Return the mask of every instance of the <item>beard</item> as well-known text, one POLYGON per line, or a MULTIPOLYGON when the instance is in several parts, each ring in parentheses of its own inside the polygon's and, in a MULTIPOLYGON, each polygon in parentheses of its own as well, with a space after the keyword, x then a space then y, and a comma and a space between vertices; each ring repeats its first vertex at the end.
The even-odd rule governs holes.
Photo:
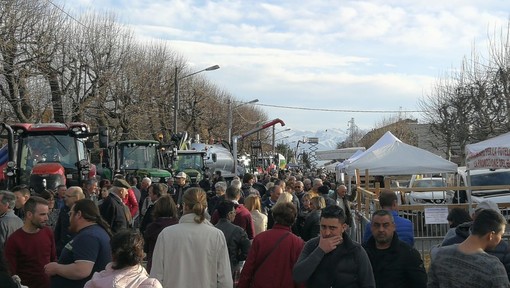
POLYGON ((39 229, 41 229, 45 227, 46 226, 46 222, 37 222, 32 220, 31 223, 33 226, 39 229))
POLYGON ((393 238, 386 235, 374 235, 375 241, 379 244, 387 244, 391 242, 392 239, 393 238))

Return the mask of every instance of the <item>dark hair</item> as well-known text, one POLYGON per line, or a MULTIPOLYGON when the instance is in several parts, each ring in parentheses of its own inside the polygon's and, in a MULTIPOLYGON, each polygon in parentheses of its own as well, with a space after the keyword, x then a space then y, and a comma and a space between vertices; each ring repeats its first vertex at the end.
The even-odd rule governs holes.
POLYGON ((20 192, 23 196, 27 196, 30 195, 30 190, 28 186, 26 185, 19 185, 14 187, 10 190, 14 193, 15 192, 20 192))
POLYGON ((450 228, 454 228, 463 223, 472 221, 472 220, 468 212, 464 209, 459 207, 456 207, 451 209, 447 217, 447 220, 451 222, 450 228))
POLYGON ((48 201, 45 199, 38 196, 33 196, 29 198, 24 205, 24 211, 27 212, 35 213, 35 211, 37 204, 48 205, 48 201))
POLYGON ((389 216, 391 221, 391 223, 395 223, 394 220, 394 218, 391 212, 391 211, 386 210, 383 209, 375 211, 372 215, 372 219, 376 216, 389 216))
POLYGON ((158 199, 154 205, 154 209, 152 213, 153 220, 154 219, 161 217, 172 217, 177 218, 177 207, 174 201, 171 196, 167 195, 163 195, 158 199))
POLYGON ((251 180, 255 178, 255 176, 253 174, 249 173, 245 173, 243 176, 243 180, 242 178, 243 183, 247 183, 251 180))
POLYGON ((164 186, 167 186, 161 183, 154 183, 148 188, 152 188, 152 193, 159 197, 160 197, 167 194, 167 187, 164 186))
POLYGON ((46 201, 50 201, 54 200, 54 195, 53 191, 46 189, 42 191, 41 190, 40 197, 42 198, 48 200, 46 201))
POLYGON ((236 200, 239 196, 241 192, 241 190, 231 185, 231 186, 227 188, 225 194, 226 198, 232 200, 236 200))
POLYGON ((221 201, 216 207, 217 210, 220 218, 227 218, 228 214, 232 211, 234 210, 235 204, 231 201, 225 200, 227 201, 221 201))
POLYGON ((485 209, 480 211, 474 220, 471 229, 472 235, 483 236, 490 232, 494 232, 498 233, 502 231, 504 225, 506 225, 506 219, 498 212, 491 209, 485 209))
POLYGON ((323 185, 318 188, 318 192, 323 195, 326 194, 328 194, 330 189, 329 188, 328 186, 324 185, 323 185))
POLYGON ((97 205, 93 201, 89 199, 82 199, 75 202, 72 209, 73 212, 76 213, 79 211, 81 212, 81 216, 87 221, 96 223, 104 229, 111 238, 112 234, 110 228, 107 222, 101 216, 97 205))
POLYGON ((143 249, 144 243, 143 237, 137 232, 130 230, 126 229, 118 232, 112 237, 110 243, 112 255, 114 262, 111 269, 117 270, 137 265, 141 263, 143 259, 144 255, 143 249))
POLYGON ((194 219, 195 222, 199 224, 205 220, 205 211, 207 207, 207 198, 206 194, 204 190, 198 187, 192 187, 187 189, 184 193, 182 198, 183 200, 183 205, 186 205, 190 209, 197 215, 194 219))
POLYGON ((111 187, 111 181, 108 179, 102 179, 99 183, 99 187, 102 188, 106 187, 109 188, 111 187))
POLYGON ((289 226, 289 227, 293 225, 296 219, 297 215, 297 209, 293 203, 289 203, 288 202, 284 203, 275 204, 271 210, 275 223, 277 223, 285 226, 289 226))
POLYGON ((345 213, 343 209, 336 205, 332 205, 326 207, 321 210, 321 218, 325 218, 327 219, 334 218, 338 219, 341 223, 346 223, 346 217, 345 213))
POLYGON ((397 203, 397 196, 394 192, 390 191, 384 191, 380 193, 379 197, 379 201, 381 208, 390 208, 396 201, 397 203))

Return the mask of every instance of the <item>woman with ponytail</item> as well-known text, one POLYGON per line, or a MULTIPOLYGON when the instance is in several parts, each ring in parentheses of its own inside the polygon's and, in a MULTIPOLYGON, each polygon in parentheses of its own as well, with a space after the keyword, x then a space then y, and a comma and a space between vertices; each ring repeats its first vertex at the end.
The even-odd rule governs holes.
POLYGON ((231 274, 230 263, 226 241, 223 232, 212 225, 205 217, 205 213, 207 206, 207 199, 206 194, 200 187, 186 189, 183 196, 183 213, 178 224, 167 227, 160 234, 155 245, 152 261, 151 277, 158 279, 164 287, 188 287, 233 288, 233 282, 231 274))

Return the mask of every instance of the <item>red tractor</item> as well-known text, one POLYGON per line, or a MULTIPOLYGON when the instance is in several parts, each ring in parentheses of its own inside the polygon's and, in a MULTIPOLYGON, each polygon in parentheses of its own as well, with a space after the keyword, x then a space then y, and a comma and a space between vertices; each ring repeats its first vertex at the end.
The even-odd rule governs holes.
POLYGON ((37 193, 45 189, 55 189, 58 185, 76 186, 82 186, 83 181, 96 176, 96 167, 90 161, 86 144, 87 139, 95 134, 91 133, 87 124, 78 122, 70 123, 42 123, 38 124, 20 123, 9 125, 5 123, 0 124, 0 139, 7 143, 0 149, 0 171, 0 188, 8 189, 21 184, 26 184, 37 193))

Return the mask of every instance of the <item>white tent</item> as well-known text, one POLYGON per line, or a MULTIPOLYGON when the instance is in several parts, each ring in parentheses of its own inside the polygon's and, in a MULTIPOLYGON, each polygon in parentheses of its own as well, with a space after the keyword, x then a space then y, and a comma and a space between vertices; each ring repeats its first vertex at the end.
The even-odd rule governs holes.
POLYGON ((466 165, 468 170, 483 169, 487 169, 510 168, 510 133, 506 133, 493 138, 482 141, 477 143, 466 145, 465 152, 466 150, 466 165))
POLYGON ((415 174, 438 173, 457 172, 457 164, 444 159, 437 155, 422 149, 404 143, 397 139, 392 143, 370 151, 368 150, 357 159, 346 166, 345 170, 348 175, 354 175, 356 169, 359 169, 362 176, 368 168, 370 175, 408 175, 415 174))
POLYGON ((359 150, 349 158, 341 163, 337 164, 336 168, 334 169, 338 172, 344 172, 345 167, 346 167, 351 163, 362 157, 367 153, 380 148, 389 144, 391 144, 395 142, 400 142, 402 141, 395 136, 389 131, 388 131, 380 138, 370 147, 366 150, 359 150))

